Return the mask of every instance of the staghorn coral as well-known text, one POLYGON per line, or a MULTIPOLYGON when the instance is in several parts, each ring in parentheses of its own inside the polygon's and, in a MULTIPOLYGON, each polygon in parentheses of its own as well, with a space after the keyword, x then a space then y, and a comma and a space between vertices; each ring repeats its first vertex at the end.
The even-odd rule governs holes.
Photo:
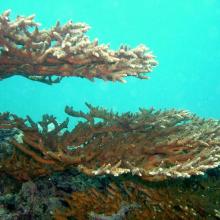
POLYGON ((76 167, 79 171, 93 176, 110 174, 116 176, 128 173, 139 176, 144 180, 157 181, 171 178, 184 177, 190 177, 193 175, 201 175, 208 169, 217 167, 220 162, 220 122, 216 120, 207 120, 199 118, 186 111, 176 110, 156 111, 152 109, 147 110, 143 109, 136 113, 125 113, 120 115, 111 111, 109 112, 103 108, 98 108, 87 103, 90 112, 86 113, 74 111, 71 107, 66 107, 65 112, 71 116, 84 118, 85 122, 79 122, 77 126, 71 131, 67 131, 68 119, 61 124, 57 123, 55 118, 47 115, 43 116, 43 120, 37 124, 28 117, 24 120, 8 113, 1 116, 0 126, 19 130, 22 134, 22 138, 11 138, 7 141, 15 150, 12 158, 1 162, 1 170, 14 176, 19 179, 29 179, 41 175, 50 173, 57 170, 63 170, 72 165, 76 167), (94 121, 99 118, 99 122, 94 121))
MULTIPOLYGON (((205 120, 193 115, 186 111, 169 110, 167 111, 159 111, 140 109, 140 112, 134 114, 130 113, 119 115, 101 108, 95 108, 87 104, 90 110, 89 114, 76 113, 70 108, 66 107, 66 112, 73 116, 82 117, 87 120, 86 124, 91 127, 96 126, 105 127, 107 131, 103 134, 90 138, 90 142, 93 143, 93 150, 97 154, 96 158, 80 165, 78 168, 82 171, 90 175, 112 174, 116 176, 121 174, 130 172, 134 175, 138 175, 147 180, 159 180, 171 177, 188 177, 195 175, 203 174, 207 169, 217 167, 220 160, 220 122, 216 120, 205 120), (93 118, 99 118, 104 121, 96 125, 93 118)), ((81 150, 89 153, 91 150, 87 139, 83 144, 87 146, 81 150)))
POLYGON ((108 45, 99 45, 97 39, 91 42, 85 34, 90 27, 84 23, 74 23, 71 21, 62 26, 59 21, 49 30, 38 30, 40 24, 34 21, 34 15, 26 17, 22 16, 18 16, 13 22, 9 20, 10 10, 6 10, 0 17, 0 80, 17 74, 22 75, 30 79, 50 84, 59 82, 64 76, 77 76, 87 78, 91 80, 95 78, 100 78, 104 80, 118 81, 125 82, 124 77, 129 76, 135 76, 139 78, 148 78, 143 73, 150 72, 157 63, 149 49, 142 45, 138 46, 137 48, 131 49, 124 45, 117 51, 110 50, 108 45), (55 80, 52 76, 56 76, 55 80))

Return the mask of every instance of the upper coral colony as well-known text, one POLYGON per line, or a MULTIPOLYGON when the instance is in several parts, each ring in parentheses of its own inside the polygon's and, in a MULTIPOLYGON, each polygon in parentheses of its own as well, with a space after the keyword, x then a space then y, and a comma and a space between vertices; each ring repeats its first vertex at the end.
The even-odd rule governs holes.
POLYGON ((89 28, 88 24, 80 23, 74 23, 71 21, 62 26, 59 21, 49 30, 38 30, 39 23, 34 22, 34 16, 25 17, 19 16, 13 21, 9 20, 10 9, 3 13, 0 17, 0 45, 1 49, 0 70, 0 78, 3 79, 16 74, 19 74, 31 79, 50 83, 59 82, 62 77, 69 76, 77 76, 92 79, 96 77, 106 80, 119 81, 124 81, 124 76, 135 76, 141 78, 146 78, 143 74, 150 71, 157 63, 148 48, 143 45, 133 49, 130 49, 124 45, 117 51, 110 50, 108 45, 99 45, 97 39, 91 42, 85 34, 89 28), (54 80, 50 79, 53 75, 58 77, 54 80))
MULTIPOLYGON (((85 120, 78 123, 72 131, 68 129, 68 118, 62 123, 58 123, 55 117, 45 114, 40 122, 35 122, 28 116, 24 119, 7 112, 0 114, 0 171, 15 178, 20 181, 26 181, 45 175, 51 175, 56 171, 64 171, 71 167, 89 176, 114 176, 119 179, 123 176, 136 176, 145 182, 155 182, 179 178, 187 178, 198 175, 202 175, 210 169, 218 167, 220 163, 220 121, 200 118, 187 111, 174 109, 164 111, 152 109, 139 109, 139 112, 119 114, 86 103, 89 113, 75 111, 72 107, 66 107, 65 112, 72 117, 79 117, 85 120)), ((146 73, 150 72, 157 63, 154 57, 147 47, 141 45, 136 48, 132 49, 125 45, 121 46, 117 51, 110 50, 108 45, 99 45, 97 39, 91 42, 85 34, 89 28, 88 24, 68 22, 62 26, 58 21, 55 26, 48 30, 39 30, 39 24, 34 21, 34 16, 19 16, 13 21, 9 20, 10 9, 0 16, 0 80, 16 75, 21 75, 29 79, 49 84, 58 83, 64 77, 76 76, 89 79, 99 78, 105 80, 125 82, 125 77, 131 76, 143 79, 147 78, 146 73)), ((115 194, 120 195, 120 203, 116 208, 112 209, 116 216, 126 214, 122 211, 130 208, 139 210, 139 216, 150 216, 149 210, 147 211, 144 203, 139 201, 135 191, 126 192, 131 196, 123 199, 117 187, 112 185, 111 187, 115 194), (129 200, 132 205, 126 205, 122 206, 121 202, 129 200)), ((124 184, 131 188, 137 186, 143 194, 147 190, 128 179, 124 184)), ((90 212, 91 219, 108 219, 98 215, 90 212)), ((63 214, 57 212, 58 219, 65 219, 63 214)), ((93 191, 99 199, 104 196, 93 191)), ((195 210, 188 211, 193 215, 197 214, 195 210)), ((70 200, 67 200, 70 207, 72 207, 70 200)), ((82 219, 87 218, 81 216, 76 219, 82 219)), ((75 213, 73 208, 69 213, 75 213)))

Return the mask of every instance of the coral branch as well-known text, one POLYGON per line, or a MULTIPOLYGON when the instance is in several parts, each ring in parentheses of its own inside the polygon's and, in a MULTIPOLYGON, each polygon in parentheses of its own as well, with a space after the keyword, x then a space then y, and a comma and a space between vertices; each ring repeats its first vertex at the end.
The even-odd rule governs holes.
POLYGON ((39 23, 34 22, 34 16, 19 16, 13 21, 9 20, 10 10, 3 13, 0 17, 0 78, 3 79, 17 74, 22 75, 32 80, 43 82, 48 84, 57 83, 65 76, 77 76, 90 79, 96 78, 100 78, 104 80, 118 81, 125 82, 124 77, 129 76, 135 76, 139 78, 147 78, 143 73, 150 72, 157 63, 149 49, 142 45, 138 46, 137 48, 131 49, 124 45, 117 51, 110 50, 108 45, 99 45, 97 39, 91 42, 85 34, 89 28, 88 24, 80 23, 74 23, 71 21, 62 26, 59 22, 49 30, 38 30, 39 23), (58 76, 53 80, 51 76, 58 76))
MULTIPOLYGON (((120 115, 102 108, 94 107, 88 103, 89 113, 77 112, 70 107, 66 107, 66 113, 73 117, 81 117, 87 120, 79 123, 72 131, 67 131, 68 119, 60 124, 56 121, 55 117, 47 115, 43 116, 43 120, 38 123, 33 122, 29 116, 24 120, 8 113, 0 115, 1 141, 3 146, 9 145, 11 149, 16 149, 20 172, 22 172, 19 161, 21 159, 33 161, 30 167, 41 166, 46 173, 58 170, 62 170, 72 165, 80 171, 89 175, 103 175, 107 174, 117 176, 128 173, 133 175, 137 175, 146 180, 156 181, 170 178, 187 177, 204 174, 207 170, 219 166, 220 162, 220 122, 216 120, 209 120, 201 119, 193 115, 186 111, 169 110, 165 111, 160 111, 141 109, 136 113, 125 113, 120 115), (100 118, 99 122, 95 122, 95 118, 100 118), (12 129, 9 133, 8 129, 12 129)), ((2 164, 2 168, 4 172, 12 173, 9 166, 2 164)), ((42 174, 42 169, 30 174, 29 170, 27 175, 36 176, 42 174)), ((16 166, 16 162, 13 163, 13 171, 16 166)))

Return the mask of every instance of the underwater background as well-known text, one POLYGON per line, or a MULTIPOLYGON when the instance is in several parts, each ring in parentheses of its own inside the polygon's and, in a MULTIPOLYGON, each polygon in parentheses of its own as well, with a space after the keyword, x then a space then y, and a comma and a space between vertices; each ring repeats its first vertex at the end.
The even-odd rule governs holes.
POLYGON ((58 19, 63 24, 69 20, 76 22, 84 22, 90 25, 91 29, 88 33, 90 39, 98 38, 100 43, 110 43, 110 49, 118 49, 122 43, 134 47, 141 43, 146 44, 157 57, 159 64, 150 75, 151 80, 141 80, 127 77, 127 84, 107 82, 97 79, 93 83, 86 79, 76 78, 64 78, 62 82, 56 85, 50 86, 28 80, 20 76, 12 77, 0 82, 0 112, 9 111, 23 117, 29 115, 35 120, 39 120, 44 113, 54 114, 60 121, 65 118, 64 107, 71 104, 75 109, 86 110, 85 102, 122 112, 129 111, 137 111, 139 107, 171 108, 186 109, 203 117, 220 119, 220 104, 219 100, 220 90, 220 0, 138 0, 134 1, 128 0, 86 0, 82 1, 76 0, 40 0, 36 1, 26 0, 8 0, 0 2, 1 13, 7 9, 12 9, 11 16, 26 15, 36 14, 36 21, 42 24, 41 28, 48 28, 54 25, 58 19))

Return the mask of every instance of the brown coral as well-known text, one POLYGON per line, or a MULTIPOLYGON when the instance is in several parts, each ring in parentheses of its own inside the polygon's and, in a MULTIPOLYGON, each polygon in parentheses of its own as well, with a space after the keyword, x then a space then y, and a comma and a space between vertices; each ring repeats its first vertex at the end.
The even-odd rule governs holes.
POLYGON ((186 182, 170 184, 163 183, 151 185, 147 185, 134 180, 127 180, 125 179, 121 181, 113 181, 103 190, 93 188, 83 192, 74 192, 70 195, 66 195, 62 197, 66 204, 66 209, 58 210, 54 213, 55 219, 60 220, 60 219, 65 220, 74 217, 80 220, 90 219, 91 220, 98 219, 103 220, 122 219, 131 220, 154 219, 169 220, 180 219, 218 219, 218 214, 219 188, 216 188, 219 182, 200 180, 200 184, 204 186, 196 186, 196 182, 191 181, 192 186, 186 182))
POLYGON ((16 176, 19 171, 24 175, 24 169, 28 178, 57 170, 62 170, 69 166, 74 165, 79 170, 89 175, 101 175, 110 174, 116 176, 123 174, 130 173, 133 175, 137 175, 146 180, 158 181, 169 178, 186 177, 203 174, 208 169, 213 168, 218 166, 220 162, 220 121, 201 119, 185 111, 170 110, 164 111, 156 111, 152 109, 147 110, 143 109, 136 113, 125 113, 121 115, 99 108, 87 104, 90 111, 88 113, 78 112, 67 106, 65 112, 74 117, 83 117, 87 121, 81 122, 71 131, 66 130, 68 119, 59 125, 55 118, 51 116, 45 115, 42 121, 38 123, 33 122, 29 117, 25 120, 23 120, 14 115, 7 114, 2 116, 1 128, 15 128, 19 130, 20 134, 16 134, 9 142, 16 150, 16 156, 19 168, 14 161, 12 166, 6 166, 7 162, 1 165, 4 171, 12 174, 16 171, 16 176), (30 161, 28 168, 25 164, 23 169, 20 160, 30 161), (95 122, 95 118, 99 118, 100 122, 95 122))
POLYGON ((148 48, 143 45, 130 50, 127 46, 123 46, 117 51, 110 50, 108 45, 99 45, 96 38, 92 43, 85 34, 90 27, 84 23, 74 23, 71 21, 62 26, 59 21, 54 27, 49 30, 38 30, 39 23, 34 22, 34 15, 26 17, 22 16, 18 16, 14 21, 10 21, 9 16, 10 10, 3 13, 0 17, 0 78, 3 79, 17 74, 22 75, 30 79, 52 84, 60 81, 62 77, 69 76, 77 76, 87 78, 91 80, 96 77, 106 80, 119 81, 124 82, 124 77, 129 76, 135 76, 139 78, 147 78, 143 73, 150 72, 157 63, 148 48), (52 76, 58 76, 54 80, 52 76))

